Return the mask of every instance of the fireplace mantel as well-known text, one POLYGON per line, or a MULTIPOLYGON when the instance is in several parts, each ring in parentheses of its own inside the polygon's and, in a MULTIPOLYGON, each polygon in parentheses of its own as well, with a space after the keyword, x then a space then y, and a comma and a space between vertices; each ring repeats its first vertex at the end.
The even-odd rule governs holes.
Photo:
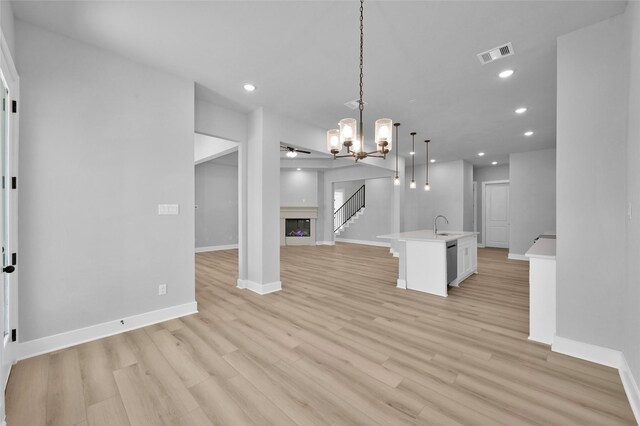
POLYGON ((280 210, 281 233, 281 245, 316 245, 316 222, 318 215, 318 206, 282 206, 280 210), (286 235, 286 219, 309 219, 311 231, 309 237, 290 237, 286 235))

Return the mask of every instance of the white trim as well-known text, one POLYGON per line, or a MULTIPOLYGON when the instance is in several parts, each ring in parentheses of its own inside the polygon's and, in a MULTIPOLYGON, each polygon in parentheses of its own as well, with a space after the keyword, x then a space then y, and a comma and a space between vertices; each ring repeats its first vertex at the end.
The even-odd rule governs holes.
POLYGON ((529 261, 529 259, 527 256, 520 254, 513 253, 509 253, 508 255, 508 259, 512 260, 529 261))
POLYGON ((484 244, 477 244, 477 248, 485 248, 484 244))
POLYGON ((627 362, 623 352, 608 348, 581 342, 562 337, 556 335, 551 347, 552 351, 599 364, 618 369, 619 374, 628 400, 634 414, 637 423, 640 424, 640 390, 637 383, 627 362))
POLYGON ((477 216, 478 212, 477 207, 477 181, 474 180, 473 183, 473 231, 477 233, 477 216))
MULTIPOLYGON (((502 183, 510 184, 510 180, 498 180, 494 181, 486 181, 482 182, 482 191, 481 195, 482 203, 482 245, 484 249, 485 244, 484 242, 486 238, 486 185, 497 184, 504 184, 502 183)), ((510 223, 510 217, 509 219, 509 225, 510 223)), ((510 234, 510 228, 509 231, 510 234)))
POLYGON ((640 390, 623 353, 621 352, 619 372, 622 383, 629 402, 635 417, 636 422, 640 424, 640 390))
POLYGON ((348 243, 353 244, 357 244, 374 246, 385 247, 390 247, 390 243, 388 242, 367 241, 363 240, 348 239, 336 238, 336 242, 348 243))
POLYGON ((128 331, 176 318, 197 313, 197 301, 161 309, 127 317, 120 320, 115 320, 38 339, 20 343, 16 346, 14 359, 20 360, 51 352, 128 331))
POLYGON ((335 242, 333 241, 316 241, 316 245, 321 245, 334 246, 335 244, 335 242))
POLYGON ((394 249, 391 245, 390 247, 390 252, 393 256, 394 257, 398 258, 400 254, 398 251, 394 250, 394 249))
POLYGON ((406 279, 397 279, 397 288, 406 289, 407 289, 406 279))
POLYGON ((616 350, 604 347, 577 341, 555 335, 551 349, 553 351, 585 360, 614 368, 620 368, 622 352, 616 350))
POLYGON ((209 246, 201 247, 196 247, 195 249, 195 253, 209 252, 216 251, 235 249, 238 249, 238 244, 232 244, 230 245, 209 246))
POLYGON ((263 295, 279 291, 282 289, 281 281, 277 281, 269 283, 263 284, 258 283, 250 280, 245 280, 237 279, 237 288, 250 290, 258 294, 263 295))

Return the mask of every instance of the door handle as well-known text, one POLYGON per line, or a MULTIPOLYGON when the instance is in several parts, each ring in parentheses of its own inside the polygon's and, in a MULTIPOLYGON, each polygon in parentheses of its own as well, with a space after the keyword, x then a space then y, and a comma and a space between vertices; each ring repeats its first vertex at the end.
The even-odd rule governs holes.
POLYGON ((3 267, 2 272, 7 273, 13 273, 15 271, 15 267, 12 265, 10 265, 6 267, 3 267))

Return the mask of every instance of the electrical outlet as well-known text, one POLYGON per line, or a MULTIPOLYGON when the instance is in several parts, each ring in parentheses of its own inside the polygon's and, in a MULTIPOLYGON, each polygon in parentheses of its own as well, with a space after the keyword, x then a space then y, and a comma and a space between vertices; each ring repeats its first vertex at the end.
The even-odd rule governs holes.
POLYGON ((158 288, 158 294, 159 296, 166 295, 167 291, 167 285, 165 284, 160 284, 158 288))

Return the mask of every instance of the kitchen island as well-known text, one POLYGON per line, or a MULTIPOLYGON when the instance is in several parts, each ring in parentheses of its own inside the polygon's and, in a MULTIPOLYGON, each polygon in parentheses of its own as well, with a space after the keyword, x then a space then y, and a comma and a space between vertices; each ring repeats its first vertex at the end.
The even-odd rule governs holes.
POLYGON ((463 232, 443 231, 436 234, 430 229, 382 235, 377 238, 395 240, 399 258, 399 267, 397 287, 425 292, 447 298, 448 285, 457 286, 472 274, 477 272, 477 232, 463 232))

